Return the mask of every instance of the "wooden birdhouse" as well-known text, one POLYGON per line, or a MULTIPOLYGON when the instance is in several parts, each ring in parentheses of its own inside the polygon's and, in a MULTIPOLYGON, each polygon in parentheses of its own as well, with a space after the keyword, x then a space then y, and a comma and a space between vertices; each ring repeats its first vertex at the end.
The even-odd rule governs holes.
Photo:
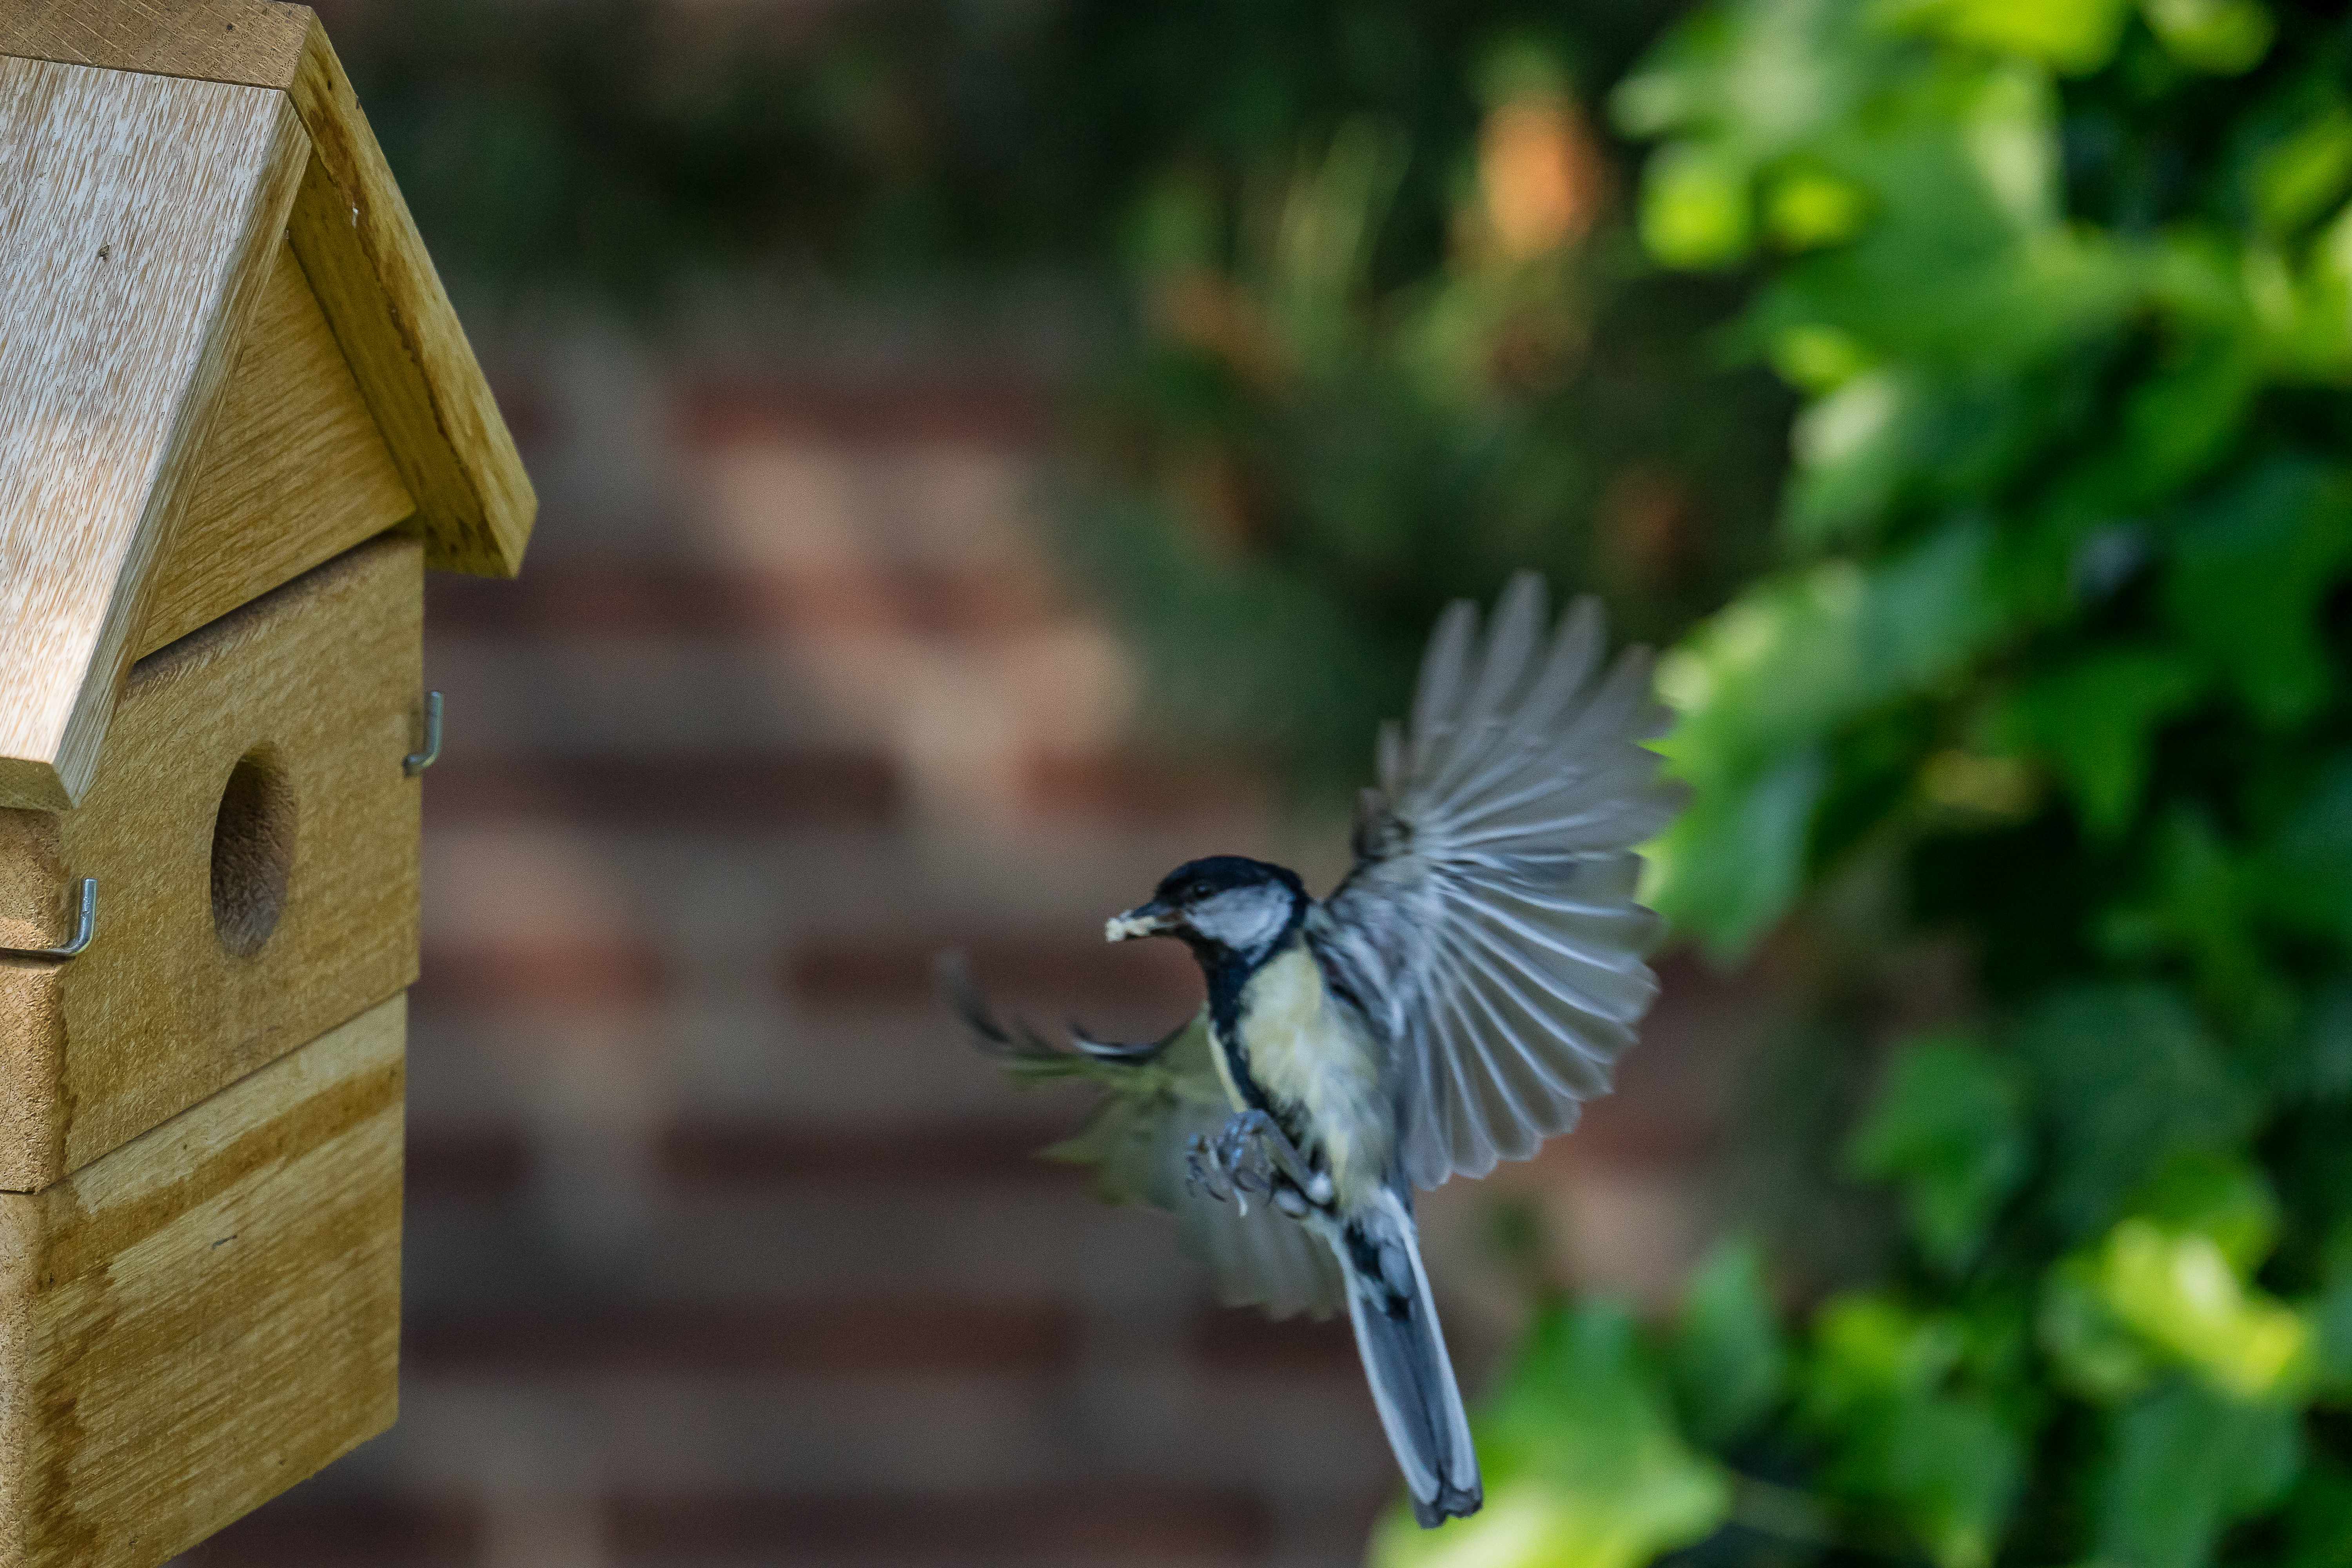
POLYGON ((421 689, 422 572, 514 573, 536 509, 512 443, 338 60, 309 9, 266 0, 0 0, 0 1564, 158 1564, 390 1425, 395 1410, 405 989, 416 976, 420 771, 437 746, 438 710, 421 689))

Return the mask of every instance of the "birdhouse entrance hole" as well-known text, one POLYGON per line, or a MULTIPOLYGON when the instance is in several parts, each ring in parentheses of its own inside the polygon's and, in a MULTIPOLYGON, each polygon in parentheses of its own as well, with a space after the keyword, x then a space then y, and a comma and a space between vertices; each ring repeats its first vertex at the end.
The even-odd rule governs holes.
POLYGON ((294 849, 295 808, 284 773, 265 750, 243 757, 231 773, 216 815, 211 854, 211 900, 217 938, 227 952, 242 958, 258 952, 278 925, 282 911, 294 849))

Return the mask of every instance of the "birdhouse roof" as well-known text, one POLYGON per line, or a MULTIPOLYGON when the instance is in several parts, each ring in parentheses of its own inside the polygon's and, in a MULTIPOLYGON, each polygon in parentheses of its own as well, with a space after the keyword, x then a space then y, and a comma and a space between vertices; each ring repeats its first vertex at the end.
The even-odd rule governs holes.
POLYGON ((308 7, 251 0, 10 0, 0 11, 0 806, 69 807, 88 787, 122 676, 135 657, 384 527, 405 521, 424 536, 428 565, 493 575, 517 571, 537 505, 513 442, 333 49, 308 7))

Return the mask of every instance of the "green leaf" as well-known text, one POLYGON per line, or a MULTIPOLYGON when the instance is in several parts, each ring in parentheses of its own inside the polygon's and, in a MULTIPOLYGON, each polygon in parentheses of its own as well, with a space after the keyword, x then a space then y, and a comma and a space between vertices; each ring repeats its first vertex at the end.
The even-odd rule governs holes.
POLYGON ((2196 666, 2164 649, 2123 647, 2101 651, 2032 680, 2015 691, 2001 727, 2010 740, 2046 758, 2074 795, 2086 826, 2095 837, 2112 839, 2128 826, 2137 808, 2149 763, 2152 730, 2190 705, 2206 683, 2196 666))
POLYGON ((2125 0, 1915 0, 1898 9, 1918 24, 1960 44, 2040 60, 2063 72, 2081 73, 2097 69, 2114 54, 2126 12, 2125 0))
POLYGON ((2352 979, 2329 985, 2312 1001, 2297 1045, 2296 1058, 2283 1087, 2290 1093, 2339 1104, 2352 1095, 2352 979))
POLYGON ((1785 1396, 1789 1377, 1789 1352, 1765 1279, 1760 1254, 1751 1242, 1735 1241, 1718 1245, 1696 1270, 1686 1290, 1668 1359, 1678 1403, 1695 1436, 1711 1447, 1738 1443, 1785 1396))
POLYGON ((2264 1174, 2241 1153, 2188 1148, 2169 1158, 2128 1200, 2129 1211, 2172 1231, 2196 1234, 2212 1241, 2239 1277, 2249 1278, 2269 1257, 2278 1238, 2282 1219, 2278 1200, 2264 1174))
POLYGON ((2340 1403, 2352 1398, 2352 1221, 2339 1221, 2325 1252, 2320 1290, 2308 1306, 2314 1331, 2314 1354, 2317 1383, 2331 1401, 2340 1403))
MULTIPOLYGON (((1790 437, 1796 468, 1784 500, 1784 517, 1790 531, 1801 542, 1819 543, 1861 529, 1884 511, 1916 462, 1925 416, 1917 393, 1898 372, 1884 369, 1843 377, 1801 413, 1790 437)), ((1779 366, 1792 383, 1801 385, 1801 373, 1820 367, 1783 353, 1779 366)), ((1782 344, 1821 342, 1820 334, 1838 330, 1815 327, 1811 336, 1791 340, 1784 332, 1782 344)))
POLYGON ((2287 1544, 2282 1568, 2352 1568, 2352 1472, 2325 1454, 2315 1454, 2306 1461, 2285 1507, 2287 1544))
POLYGON ((2267 953, 2255 921, 2263 883, 2259 860, 2226 842, 2203 813, 2184 805, 2176 807, 2150 842, 2152 882, 2137 903, 2112 909, 2100 934, 2110 952, 2129 960, 2175 955, 2187 960, 2209 1005, 2225 1009, 2242 1037, 2276 1037, 2291 1024, 2292 1003, 2267 953))
POLYGON ((1610 100, 1612 118, 1628 134, 1653 139, 1673 133, 1697 134, 1737 147, 1756 164, 1776 157, 1834 123, 1871 86, 1870 68, 1885 44, 1858 24, 1857 8, 1845 0, 1749 0, 1695 9, 1620 86, 1610 100))
POLYGON ((1813 809, 1820 799, 1827 763, 1818 748, 1842 727, 1880 707, 1947 679, 1988 640, 1994 627, 1985 586, 1986 536, 1979 525, 1957 522, 1867 570, 1844 562, 1767 580, 1701 627, 1660 666, 1658 689, 1682 717, 1661 747, 1675 772, 1696 786, 1692 807, 1648 852, 1654 857, 1645 897, 1723 955, 1741 952, 1788 907, 1801 885, 1813 809))
POLYGON ((2223 1529, 2277 1502, 2294 1479, 2302 1456, 2295 1412, 2284 1405, 2248 1403, 2224 1397, 2183 1380, 2147 1395, 2112 1417, 2111 1451, 2100 1476, 2095 1504, 2095 1555, 2118 1568, 2197 1568, 2210 1561, 2223 1529))
POLYGON ((2119 501, 2134 509, 2161 504, 2226 454, 2242 431, 2263 379, 2257 342, 2245 331, 2183 331, 2151 374, 2131 391, 2124 410, 2126 442, 2118 456, 2119 501))
POLYGON ((1965 1266, 1981 1245, 1985 1227, 2025 1174, 2028 1151, 2019 1071, 2014 1064, 1965 1037, 1945 1036, 1913 1043, 1896 1053, 1874 1101, 1848 1150, 1849 1163, 1862 1174, 1898 1183, 1903 1189, 1915 1238, 1929 1260, 1948 1270, 1965 1266))
POLYGON ((1729 961, 1745 952, 1788 909, 1801 887, 1811 820, 1827 773, 1822 755, 1810 750, 1793 755, 1759 778, 1737 783, 1728 781, 1698 794, 1664 836, 1648 846, 1643 900, 1697 934, 1718 958, 1729 961))
POLYGON ((1852 181, 1815 165, 1790 168, 1774 179, 1766 200, 1766 223, 1776 241, 1788 250, 1801 250, 1844 242, 1860 232, 1871 209, 1867 194, 1852 181))
POLYGON ((1753 213, 1750 170, 1714 145, 1693 142, 1671 143, 1653 155, 1641 185, 1640 236, 1651 254, 1668 266, 1696 270, 1727 267, 1746 258, 1752 246, 1753 213))
POLYGON ((1801 323, 1785 328, 1771 343, 1770 355, 1774 369, 1791 384, 1811 393, 1827 394, 1868 371, 1873 361, 1868 350, 1850 335, 1835 328, 1801 323))
POLYGON ((1818 1318, 1815 1353, 1803 1406, 1807 1423, 1831 1451, 1822 1479, 1825 1489, 1893 1522, 1915 1539, 1940 1568, 1978 1568, 1992 1560, 2024 1474, 2024 1443, 1988 1399, 1946 1385, 1966 1353, 1966 1335, 1952 1318, 1912 1314, 1881 1296, 1857 1295, 1832 1300, 1818 1318))
POLYGON ((1855 1420, 1877 1404, 1906 1401, 1931 1394, 1960 1363, 1965 1346, 1958 1323, 1947 1318, 1913 1312, 1883 1294, 1856 1292, 1832 1299, 1816 1317, 1814 1356, 1803 1394, 1806 1414, 1813 1425, 1829 1430, 1855 1420))
POLYGON ((1716 1531, 1729 1512, 1730 1485, 1723 1471, 1690 1448, 1676 1430, 1664 1390, 1640 1353, 1633 1321, 1622 1310, 1602 1302, 1544 1314, 1496 1399, 1474 1424, 1486 1476, 1486 1501, 1481 1512, 1433 1531, 1421 1531, 1401 1510, 1381 1521, 1369 1555, 1374 1568, 1640 1568, 1659 1555, 1696 1542, 1716 1531))
POLYGON ((2352 754, 2338 758, 2323 773, 2305 803, 2293 814, 2252 871, 2257 895, 2269 910, 2300 929, 2352 948, 2352 754))
POLYGON ((2276 27, 2267 9, 2257 0, 2142 0, 2142 11, 2163 47, 2177 59, 2195 69, 2217 75, 2237 75, 2252 68, 2268 53, 2276 27))
POLYGON ((2352 183, 2352 108, 2339 99, 2329 102, 2294 133, 2266 152, 2251 172, 2256 209, 2266 226, 2275 231, 2292 231, 2324 215, 2352 183))
POLYGON ((2248 1400, 2291 1394, 2305 1387, 2312 1353, 2312 1329, 2299 1314, 2246 1285, 2217 1243, 2208 1236, 2169 1229, 2137 1216, 2121 1222, 2110 1234, 2096 1257, 2096 1289, 2116 1318, 2173 1360, 2187 1365, 2221 1393, 2248 1400))
POLYGON ((2064 1389, 2095 1404, 2115 1405, 2147 1391, 2161 1374, 2158 1360, 2141 1337, 2117 1316, 2102 1288, 2096 1258, 2077 1254, 2060 1260, 2044 1273, 2035 1323, 2036 1336, 2064 1389))
POLYGON ((2327 696, 2332 676, 2316 626, 2320 603, 2352 557, 2352 515, 2339 475, 2315 463, 2280 458, 2264 465, 2208 504, 2179 529, 2163 593, 2167 615, 2180 635, 2234 681, 2249 709, 2267 724, 2284 725, 2308 717, 2327 696))
POLYGON ((2154 985, 2085 986, 2059 993, 2021 1019, 2012 1037, 2019 1055, 2031 1068, 2041 1110, 2050 1123, 2047 1142, 2053 1172, 2042 1199, 2063 1234, 2085 1238, 2112 1224, 2128 1194, 2179 1150, 2228 1144, 2250 1126, 2256 1109, 2252 1091, 2221 1059, 2194 1016, 2172 991, 2154 985))

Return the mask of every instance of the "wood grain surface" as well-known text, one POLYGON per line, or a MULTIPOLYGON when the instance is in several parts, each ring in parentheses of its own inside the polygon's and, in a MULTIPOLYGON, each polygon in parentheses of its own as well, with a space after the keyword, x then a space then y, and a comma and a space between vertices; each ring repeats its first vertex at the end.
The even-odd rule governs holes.
POLYGON ((0 805, 66 807, 88 791, 117 685, 131 658, 147 569, 179 513, 243 323, 258 298, 310 152, 286 97, 268 89, 0 58, 0 191, 7 194, 0 228, 0 805))
POLYGON ((520 570, 538 502, 506 424, 367 121, 323 29, 313 20, 289 93, 316 149, 294 206, 289 233, 295 248, 415 500, 431 567, 483 574, 511 575, 520 570))
POLYGON ((413 495, 434 568, 501 576, 516 573, 535 517, 537 500, 489 388, 360 104, 322 27, 308 7, 260 0, 21 0, 25 9, 0 24, 0 53, 262 86, 288 91, 317 152, 295 216, 294 243, 413 495))
POLYGON ((9 0, 0 10, 0 55, 279 89, 290 84, 310 22, 309 8, 261 0, 9 0))
POLYGON ((152 1568, 391 1425, 396 1413, 405 999, 396 996, 238 1081, 42 1193, 0 1197, 0 1568, 152 1568))
POLYGON ((140 662, 126 687, 101 775, 80 808, 63 814, 0 810, 0 944, 37 947, 58 940, 76 878, 100 880, 97 939, 80 957, 61 963, 0 959, 0 1189, 36 1191, 149 1130, 234 1079, 404 988, 416 974, 420 781, 404 776, 401 759, 415 746, 421 693, 421 548, 414 538, 373 541, 140 662), (281 888, 274 925, 265 919, 273 878, 281 888), (215 879, 224 845, 227 875, 215 879))
POLYGON ((135 648, 144 655, 409 517, 413 503, 289 245, 282 243, 226 386, 212 436, 201 456, 185 514, 163 549, 135 648))

